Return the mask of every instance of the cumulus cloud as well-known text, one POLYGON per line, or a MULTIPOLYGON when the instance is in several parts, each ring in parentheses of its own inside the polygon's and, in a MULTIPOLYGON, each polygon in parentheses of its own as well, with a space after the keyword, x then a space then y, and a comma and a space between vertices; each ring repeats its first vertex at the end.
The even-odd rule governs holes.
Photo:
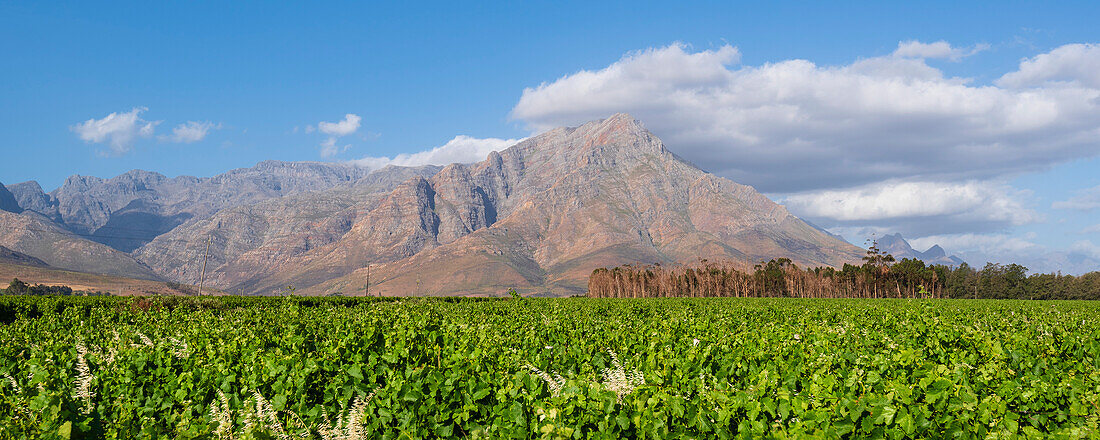
POLYGON ((731 46, 697 52, 681 44, 630 53, 603 69, 581 71, 524 91, 511 116, 537 131, 563 125, 570 126, 618 112, 630 112, 666 142, 672 150, 711 171, 771 194, 850 187, 892 179, 951 182, 999 178, 1008 174, 1046 169, 1051 165, 1100 153, 1100 87, 1095 80, 1100 69, 1069 69, 1067 59, 1090 65, 1100 59, 1092 46, 1059 48, 1021 63, 1018 71, 1007 73, 993 85, 978 85, 968 78, 950 77, 924 62, 926 57, 958 58, 979 48, 960 49, 941 43, 902 42, 894 53, 838 66, 821 66, 806 60, 787 60, 755 66, 739 65, 740 52, 731 46))
POLYGON ((361 117, 352 113, 348 113, 343 120, 335 122, 318 122, 317 129, 321 132, 330 135, 339 137, 348 135, 357 131, 360 127, 361 117))
POLYGON ((1085 189, 1079 190, 1076 195, 1066 200, 1053 202, 1051 208, 1058 209, 1068 209, 1088 212, 1100 207, 1100 185, 1085 189))
POLYGON ((345 145, 341 147, 336 145, 337 141, 336 137, 330 137, 321 143, 322 148, 321 152, 321 156, 326 158, 334 156, 349 149, 351 145, 349 144, 345 145))
POLYGON ((161 121, 146 121, 140 118, 140 114, 148 109, 144 107, 136 107, 128 112, 122 113, 113 112, 101 119, 90 119, 84 122, 71 126, 70 129, 86 142, 99 144, 106 143, 114 154, 121 154, 130 151, 138 138, 148 138, 153 136, 155 128, 161 121))
MULTIPOLYGON (((1074 243, 1071 247, 1071 250, 1085 255, 1091 258, 1100 260, 1100 245, 1097 245, 1088 240, 1083 240, 1074 243)), ((1099 266, 1096 270, 1100 270, 1099 266)))
MULTIPOLYGON (((317 131, 329 135, 321 144, 321 157, 328 158, 334 156, 349 149, 352 145, 346 144, 341 147, 337 146, 338 138, 355 133, 361 127, 361 117, 355 114, 349 113, 345 115, 344 119, 336 122, 319 122, 316 127, 317 131)), ((312 133, 315 129, 313 126, 306 126, 305 133, 312 133)))
POLYGON ((910 58, 933 59, 947 59, 955 61, 975 54, 988 48, 988 44, 980 44, 967 49, 953 47, 947 42, 942 40, 932 43, 926 43, 914 40, 899 42, 898 46, 893 55, 897 57, 910 58))
POLYGON ((447 165, 453 163, 470 163, 484 160, 490 152, 502 150, 522 141, 522 139, 475 138, 460 134, 443 145, 429 150, 408 154, 400 154, 393 157, 367 157, 350 161, 350 163, 372 169, 378 169, 388 165, 409 166, 436 165, 447 165))
POLYGON ((1015 88, 1056 86, 1060 83, 1071 88, 1079 88, 1100 89, 1100 44, 1069 44, 1057 48, 1047 53, 1041 54, 1021 62, 1018 70, 1004 75, 997 82, 998 86, 1015 88))
POLYGON ((1079 231, 1080 234, 1089 234, 1100 233, 1100 224, 1096 224, 1094 225, 1088 226, 1084 228, 1079 231))
POLYGON ((207 121, 187 121, 186 123, 180 124, 173 128, 172 135, 163 137, 164 140, 179 143, 193 143, 203 140, 211 130, 220 129, 222 125, 207 121))
POLYGON ((1042 216, 1025 205, 1031 194, 997 182, 969 181, 959 183, 906 181, 887 181, 841 190, 827 190, 798 193, 786 196, 783 202, 793 213, 807 218, 824 227, 831 228, 858 225, 876 225, 883 231, 902 231, 908 235, 940 234, 971 229, 984 230, 1033 223, 1042 220, 1042 216))

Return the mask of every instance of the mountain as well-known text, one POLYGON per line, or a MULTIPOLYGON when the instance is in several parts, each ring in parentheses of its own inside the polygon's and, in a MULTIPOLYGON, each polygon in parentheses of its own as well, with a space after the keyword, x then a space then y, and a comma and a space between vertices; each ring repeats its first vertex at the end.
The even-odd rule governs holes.
MULTIPOLYGON (((564 295, 582 293, 592 269, 623 264, 675 264, 707 259, 752 263, 779 257, 790 258, 803 267, 858 262, 863 251, 801 220, 750 187, 711 175, 671 153, 662 142, 629 115, 621 114, 575 127, 553 129, 489 156, 480 163, 417 167, 389 167, 372 171, 346 164, 265 162, 209 178, 175 177, 137 170, 110 179, 71 176, 62 187, 47 194, 33 181, 12 185, 12 194, 25 212, 18 217, 0 218, 0 225, 32 219, 85 247, 84 253, 106 249, 114 268, 103 273, 147 271, 164 280, 197 284, 205 268, 205 284, 228 292, 269 294, 292 287, 302 294, 362 293, 370 275, 370 294, 500 294, 511 287, 529 294, 564 295)), ((74 265, 46 246, 34 248, 14 237, 0 244, 51 264, 74 265)))
POLYGON ((137 250, 136 256, 163 276, 192 283, 200 277, 202 260, 194 257, 198 246, 180 250, 167 244, 190 237, 211 237, 206 282, 231 292, 273 293, 293 285, 300 294, 356 293, 365 283, 370 264, 372 291, 388 294, 498 294, 510 288, 532 293, 567 294, 583 292, 588 276, 594 268, 622 264, 691 262, 699 258, 756 261, 789 256, 802 265, 837 265, 858 260, 862 251, 805 223, 751 188, 711 175, 677 157, 629 115, 622 114, 576 127, 551 130, 473 164, 452 164, 431 175, 417 175, 385 191, 347 187, 239 206, 187 224, 137 250))
MULTIPOLYGON (((34 266, 38 266, 43 267, 48 265, 45 262, 37 258, 7 248, 3 246, 0 246, 0 263, 8 264, 34 266)), ((1 282, 4 278, 0 278, 1 282)))
POLYGON ((277 271, 286 269, 292 260, 299 261, 304 254, 319 246, 334 242, 350 230, 357 217, 368 211, 389 192, 407 179, 435 175, 441 168, 436 166, 410 167, 391 166, 376 171, 356 181, 354 185, 272 199, 224 209, 206 219, 194 219, 185 223, 136 250, 134 255, 169 279, 199 283, 204 255, 207 259, 207 279, 233 292, 248 287, 248 280, 275 276, 277 271), (211 240, 206 247, 206 238, 211 240))
POLYGON ((47 217, 55 222, 60 222, 61 218, 56 201, 51 199, 42 189, 38 183, 34 181, 28 181, 7 186, 16 199, 21 211, 33 211, 47 217))
POLYGON ((183 176, 172 178, 153 172, 134 170, 110 179, 86 176, 70 176, 60 188, 45 194, 36 182, 25 182, 17 185, 16 196, 23 208, 37 212, 79 234, 89 234, 91 239, 125 252, 131 251, 192 218, 204 218, 226 208, 294 194, 351 184, 368 175, 370 170, 350 165, 309 162, 292 162, 264 161, 254 167, 238 169, 210 178, 183 176))
POLYGON ((23 211, 15 197, 1 182, 0 184, 0 211, 5 211, 15 213, 19 213, 23 211))
POLYGON ((955 255, 947 256, 945 250, 938 245, 934 245, 925 251, 921 252, 917 251, 902 237, 900 233, 891 235, 885 235, 876 241, 879 248, 883 251, 893 256, 898 260, 906 258, 917 259, 929 264, 939 264, 953 267, 961 265, 964 261, 955 255))
POLYGON ((90 273, 119 275, 134 278, 153 280, 161 279, 149 267, 137 261, 129 254, 86 239, 69 231, 40 214, 30 211, 17 214, 5 211, 0 212, 0 246, 23 256, 31 257, 55 268, 90 273))

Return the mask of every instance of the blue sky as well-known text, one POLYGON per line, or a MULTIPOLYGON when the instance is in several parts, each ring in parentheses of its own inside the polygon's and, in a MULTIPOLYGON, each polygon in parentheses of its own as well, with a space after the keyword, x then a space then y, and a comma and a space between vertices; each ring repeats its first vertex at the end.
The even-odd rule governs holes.
MULTIPOLYGON (((198 2, 164 4, 0 2, 0 148, 3 153, 0 183, 38 180, 48 192, 74 173, 107 177, 138 168, 174 175, 208 176, 265 160, 359 160, 363 164, 474 160, 482 153, 556 124, 574 124, 619 111, 631 112, 677 151, 715 173, 756 186, 800 214, 858 243, 869 233, 901 232, 921 246, 937 243, 972 260, 1022 260, 1043 271, 1077 263, 1076 272, 1100 261, 1100 188, 1100 130, 1086 100, 1074 100, 1064 83, 1077 84, 1079 98, 1100 88, 1100 73, 1074 72, 1063 64, 1006 78, 1026 61, 1048 53, 1080 66, 1100 65, 1094 47, 1066 45, 1100 43, 1100 4, 1093 2, 886 3, 592 3, 560 2, 420 3, 404 7, 356 3, 294 4, 198 2), (912 86, 897 92, 896 101, 920 107, 886 107, 897 119, 878 119, 875 102, 853 110, 821 96, 841 87, 891 83, 891 74, 912 86), (980 119, 1006 105, 1052 107, 1058 121, 1022 133, 1013 129, 1043 115, 1009 113, 999 135, 968 137, 990 121, 956 128, 958 119, 980 119), (818 122, 812 109, 824 107, 849 114, 851 138, 824 127, 786 137, 778 136, 818 122), (736 126, 761 121, 743 115, 748 100, 759 117, 792 105, 803 122, 763 130, 736 126), (810 157, 828 152, 854 157, 813 171, 784 161, 784 157, 810 157), (134 116, 128 138, 101 123, 111 114, 134 116), (911 192, 945 195, 958 208, 926 209, 927 205, 911 192), (982 156, 957 156, 980 144, 997 163, 984 166, 982 156), (912 95, 916 83, 944 88, 944 95, 912 95), (750 92, 777 86, 774 104, 750 92), (780 94, 805 87, 812 89, 800 101, 780 94), (346 122, 323 131, 320 122, 346 122), (850 209, 855 202, 881 209, 850 209), (1050 101, 1028 104, 1033 94, 1050 101), (578 94, 590 86, 602 93, 578 94), (172 131, 190 122, 194 130, 172 131), (970 99, 986 105, 973 110, 970 99), (776 82, 794 75, 795 83, 776 82)), ((881 87, 867 93, 894 95, 881 87)))

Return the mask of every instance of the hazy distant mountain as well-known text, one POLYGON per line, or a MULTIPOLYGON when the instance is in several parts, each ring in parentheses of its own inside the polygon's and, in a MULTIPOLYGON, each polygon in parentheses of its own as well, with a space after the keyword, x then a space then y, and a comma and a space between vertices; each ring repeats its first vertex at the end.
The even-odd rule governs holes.
POLYGON ((878 247, 885 252, 890 254, 900 261, 901 259, 908 258, 921 260, 927 264, 939 264, 953 267, 961 265, 964 261, 955 255, 947 256, 945 250, 938 245, 934 245, 923 252, 917 251, 898 233, 891 235, 885 235, 877 240, 878 247))
POLYGON ((192 218, 205 218, 222 209, 298 193, 327 189, 342 185, 350 185, 369 174, 369 170, 351 165, 322 163, 265 161, 251 168, 238 169, 210 178, 184 176, 169 178, 157 173, 135 170, 110 179, 85 176, 72 176, 59 188, 47 194, 34 181, 12 185, 23 209, 35 211, 80 234, 89 234, 92 240, 129 252, 192 218))
POLYGON ((749 263, 785 256, 804 266, 835 265, 858 261, 863 251, 800 220, 753 189, 707 173, 677 157, 629 115, 621 114, 573 128, 557 128, 490 156, 484 162, 436 167, 389 167, 374 172, 343 164, 266 162, 210 178, 172 178, 137 170, 111 179, 73 176, 60 188, 46 195, 33 182, 16 185, 15 198, 40 218, 128 252, 163 279, 197 284, 207 254, 206 284, 231 292, 270 293, 293 285, 300 294, 359 293, 370 269, 371 294, 496 294, 513 287, 525 292, 558 294, 581 293, 593 268, 623 264, 692 262, 700 258, 737 260, 749 263))

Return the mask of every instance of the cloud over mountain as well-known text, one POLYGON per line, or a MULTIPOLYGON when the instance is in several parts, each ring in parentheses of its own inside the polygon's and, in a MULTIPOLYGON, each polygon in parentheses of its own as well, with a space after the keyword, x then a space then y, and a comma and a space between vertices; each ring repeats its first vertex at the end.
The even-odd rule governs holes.
POLYGON ((890 55, 862 59, 842 66, 822 66, 806 60, 789 60, 755 66, 739 65, 739 50, 730 46, 695 52, 682 43, 630 53, 602 70, 578 72, 524 91, 511 115, 536 130, 575 123, 615 111, 630 111, 688 158, 721 175, 775 193, 850 187, 890 179, 917 178, 928 181, 960 181, 991 178, 1009 173, 1039 170, 1067 160, 1097 155, 1095 132, 1100 125, 1100 85, 1094 70, 1068 68, 1074 61, 1087 66, 1100 61, 1100 53, 1091 47, 1064 47, 1021 63, 1020 70, 1006 74, 996 85, 975 85, 970 79, 950 77, 926 63, 925 58, 956 58, 967 51, 939 43, 904 42, 890 55), (1065 80, 1055 84, 1045 80, 1054 78, 1065 80))
POLYGON ((377 169, 389 165, 410 166, 433 165, 447 165, 453 163, 470 163, 484 160, 491 151, 500 151, 523 140, 519 139, 478 138, 463 135, 458 135, 443 145, 429 150, 408 154, 400 154, 393 157, 367 157, 350 161, 351 163, 371 169, 377 169))
POLYGON ((349 113, 346 114, 344 119, 336 122, 319 122, 317 127, 320 132, 334 136, 345 136, 353 133, 359 129, 361 120, 361 117, 355 114, 349 113))
POLYGON ((941 182, 886 181, 847 189, 815 191, 791 195, 786 198, 785 205, 825 227, 846 224, 873 224, 888 230, 909 229, 924 234, 965 233, 967 228, 992 229, 1035 223, 1043 218, 1024 203, 1030 198, 1030 192, 1017 190, 1007 185, 989 182, 972 181, 955 183, 941 182), (916 226, 912 223, 923 223, 925 227, 916 226))
MULTIPOLYGON (((1100 45, 1071 43, 1021 61, 1017 67, 987 83, 946 74, 933 60, 960 62, 990 47, 983 44, 961 47, 945 42, 901 41, 893 52, 837 65, 822 65, 796 58, 755 65, 740 64, 740 51, 731 45, 700 51, 679 43, 629 53, 604 68, 579 71, 525 90, 510 115, 535 131, 571 124, 615 111, 630 111, 686 158, 712 172, 785 199, 792 211, 834 231, 883 231, 915 236, 971 234, 997 241, 1007 228, 1044 220, 1034 209, 1030 194, 1006 183, 1019 174, 1049 170, 1052 166, 1100 154, 1100 45)), ((1083 193, 1054 207, 1090 209, 1092 197, 1083 193)), ((987 246, 994 252, 1008 248, 987 246)))
POLYGON ((122 113, 113 112, 100 119, 89 119, 84 122, 71 126, 70 129, 86 142, 93 143, 106 143, 114 154, 122 154, 131 150, 136 139, 141 138, 147 138, 152 136, 155 128, 161 121, 146 121, 140 118, 140 114, 148 109, 144 107, 136 107, 128 112, 122 113))
MULTIPOLYGON (((338 138, 355 133, 360 127, 361 117, 355 114, 349 113, 345 115, 344 119, 336 122, 328 122, 322 121, 317 124, 317 130, 325 134, 329 135, 321 144, 321 156, 327 158, 345 151, 351 147, 350 143, 342 146, 337 145, 338 138)), ((312 127, 307 127, 307 132, 312 131, 312 127)))
POLYGON ((178 143, 193 143, 203 140, 211 130, 217 129, 222 126, 209 121, 187 121, 186 123, 180 124, 173 128, 171 136, 164 137, 167 140, 178 143))

